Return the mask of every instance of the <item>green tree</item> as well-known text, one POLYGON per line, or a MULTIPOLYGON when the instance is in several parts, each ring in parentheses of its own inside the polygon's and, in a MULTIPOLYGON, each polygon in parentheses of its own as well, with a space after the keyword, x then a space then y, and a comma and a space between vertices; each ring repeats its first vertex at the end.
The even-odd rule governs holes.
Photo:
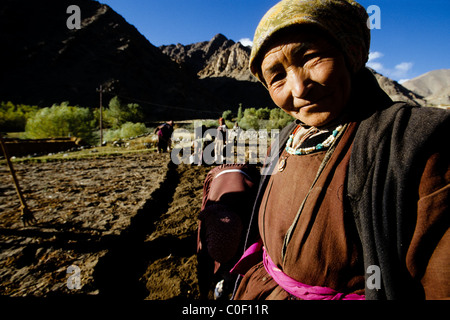
POLYGON ((222 117, 224 120, 228 120, 231 121, 233 117, 232 111, 231 110, 227 110, 223 112, 222 117))
POLYGON ((126 122, 131 122, 136 123, 144 120, 144 115, 142 109, 140 105, 136 103, 130 103, 128 104, 127 105, 127 114, 125 118, 126 120, 126 122))
MULTIPOLYGON (((105 126, 110 128, 117 129, 121 127, 124 123, 129 122, 142 122, 144 119, 144 115, 141 107, 139 104, 133 103, 126 104, 121 101, 119 97, 115 96, 110 100, 109 104, 109 108, 105 109, 103 115, 103 119, 105 126)), ((100 114, 97 110, 96 115, 97 120, 100 114)))
POLYGON ((47 107, 39 110, 33 117, 28 119, 26 124, 25 131, 27 137, 36 139, 39 138, 63 137, 74 136, 79 137, 89 142, 93 142, 93 134, 96 124, 92 113, 88 108, 84 108, 73 106, 69 106, 67 102, 60 105, 54 105, 49 108, 47 107))
POLYGON ((244 117, 246 117, 255 116, 256 118, 256 108, 248 108, 244 110, 244 117))
POLYGON ((258 118, 256 114, 256 109, 254 108, 248 108, 244 110, 244 115, 242 118, 239 122, 240 127, 246 130, 251 129, 259 130, 259 123, 258 118))
POLYGON ((294 120, 294 118, 279 108, 275 108, 270 110, 270 114, 269 121, 267 125, 267 130, 274 129, 281 129, 288 125, 288 124, 294 120))
POLYGON ((258 119, 264 120, 268 120, 270 117, 270 112, 269 108, 265 107, 267 108, 261 108, 257 110, 256 111, 256 115, 258 119))
POLYGON ((242 103, 240 103, 239 106, 238 110, 237 119, 238 122, 241 121, 241 120, 243 117, 244 116, 243 113, 242 103))
POLYGON ((7 102, 0 102, 0 130, 6 132, 20 132, 24 131, 27 119, 33 116, 37 112, 38 108, 37 106, 21 105, 22 104, 16 105, 9 101, 7 102))
POLYGON ((269 119, 272 120, 278 120, 280 116, 280 112, 284 112, 279 108, 275 108, 270 110, 270 115, 269 119))
POLYGON ((145 124, 141 123, 137 123, 125 122, 119 129, 113 130, 108 130, 105 135, 105 140, 108 141, 112 141, 122 139, 126 139, 131 137, 140 135, 148 132, 147 128, 146 128, 145 124))

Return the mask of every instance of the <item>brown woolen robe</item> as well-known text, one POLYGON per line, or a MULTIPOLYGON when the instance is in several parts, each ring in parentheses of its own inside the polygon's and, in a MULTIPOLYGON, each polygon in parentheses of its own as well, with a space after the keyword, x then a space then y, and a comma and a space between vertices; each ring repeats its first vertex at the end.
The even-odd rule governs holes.
MULTIPOLYGON (((329 287, 339 292, 364 294, 365 284, 365 273, 361 243, 352 213, 346 211, 345 196, 345 187, 356 124, 352 123, 347 129, 307 198, 301 213, 292 230, 292 236, 283 250, 286 234, 294 221, 299 207, 308 192, 326 152, 321 152, 299 156, 290 155, 287 159, 285 169, 271 176, 264 193, 259 212, 259 231, 265 247, 272 259, 286 274, 300 282, 311 285, 329 287)), ((450 294, 450 232, 448 231, 449 207, 448 201, 450 176, 448 152, 434 152, 427 160, 419 183, 416 227, 407 251, 406 266, 412 276, 423 289, 425 298, 430 299, 448 298, 450 294)), ((242 280, 234 298, 247 300, 254 299, 288 299, 293 298, 276 283, 265 270, 263 264, 259 263, 249 270, 242 280)), ((280 160, 287 156, 284 151, 280 160)))
MULTIPOLYGON (((354 76, 352 93, 346 113, 357 126, 348 128, 307 200, 282 258, 281 251, 284 234, 292 223, 305 193, 304 185, 309 188, 321 154, 307 156, 311 160, 308 164, 288 159, 286 169, 291 173, 284 184, 275 175, 262 179, 247 233, 246 249, 263 234, 271 259, 291 277, 310 285, 326 285, 338 291, 359 293, 364 288, 367 299, 441 299, 450 297, 450 149, 446 140, 450 135, 450 112, 431 108, 416 108, 402 104, 395 104, 380 87, 372 73, 364 68, 354 76), (381 290, 366 287, 363 278, 369 265, 378 265, 381 270, 381 290), (278 190, 267 190, 269 183, 278 190), (290 200, 293 208, 283 204, 290 200), (320 209, 321 205, 328 207, 329 211, 320 209), (267 203, 267 208, 263 208, 262 203, 267 203), (354 138, 349 134, 354 130, 354 138)), ((260 263, 248 270, 234 294, 234 299, 286 299, 290 296, 275 283, 260 263)), ((283 147, 295 126, 294 122, 280 133, 280 151, 283 147)), ((269 158, 266 168, 278 167, 269 158)))

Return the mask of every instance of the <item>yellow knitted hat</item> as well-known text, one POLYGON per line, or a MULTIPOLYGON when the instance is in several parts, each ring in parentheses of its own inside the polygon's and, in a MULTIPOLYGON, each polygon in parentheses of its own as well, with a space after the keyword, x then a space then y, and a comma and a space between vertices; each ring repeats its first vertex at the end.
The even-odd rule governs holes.
POLYGON ((256 29, 250 59, 250 70, 258 79, 264 83, 261 75, 260 66, 260 57, 263 53, 265 46, 272 37, 279 31, 291 26, 304 25, 315 26, 330 35, 340 47, 345 56, 351 72, 355 73, 360 70, 364 66, 368 59, 370 44, 370 31, 367 24, 368 19, 368 15, 365 9, 358 2, 351 0, 283 0, 270 9, 264 16, 256 29))

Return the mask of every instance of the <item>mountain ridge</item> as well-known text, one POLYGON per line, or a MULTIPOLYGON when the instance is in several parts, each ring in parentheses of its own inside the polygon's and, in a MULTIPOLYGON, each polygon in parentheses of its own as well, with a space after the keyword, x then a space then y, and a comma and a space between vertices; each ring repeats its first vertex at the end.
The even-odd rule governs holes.
POLYGON ((133 26, 108 6, 92 0, 81 0, 75 1, 82 11, 81 29, 68 30, 66 26, 66 8, 74 2, 67 0, 54 1, 48 0, 37 2, 29 0, 12 1, 6 0, 0 4, 0 42, 9 44, 7 52, 3 52, 0 61, 0 99, 17 103, 32 104, 47 106, 67 100, 72 104, 91 107, 98 106, 98 94, 95 89, 101 85, 111 95, 127 97, 147 103, 145 107, 146 114, 152 118, 165 118, 175 110, 180 117, 189 117, 189 112, 179 112, 179 107, 190 109, 197 109, 202 116, 220 114, 223 103, 185 72, 174 62, 153 45, 133 26), (156 104, 167 108, 155 108, 156 104), (169 109, 170 105, 177 108, 169 109))
MULTIPOLYGON (((71 104, 94 108, 98 106, 98 94, 96 90, 101 84, 106 91, 104 105, 115 95, 127 100, 141 104, 150 120, 169 119, 216 118, 225 110, 237 111, 238 107, 276 107, 267 91, 248 70, 250 48, 219 33, 210 40, 186 45, 176 44, 157 47, 152 44, 132 25, 108 6, 93 0, 62 0, 58 1, 44 0, 37 2, 30 0, 4 0, 0 5, 0 42, 9 45, 0 54, 0 100, 18 103, 46 106, 68 100, 71 104), (82 8, 81 30, 69 30, 66 26, 66 8, 75 2, 82 8)), ((394 100, 406 101, 415 105, 425 105, 428 101, 394 81, 374 72, 375 76, 382 87, 394 100)))
MULTIPOLYGON (((180 44, 174 45, 160 46, 161 51, 166 54, 174 61, 182 65, 194 74, 201 79, 209 79, 210 82, 216 81, 215 78, 228 78, 252 82, 257 82, 256 78, 250 72, 248 66, 250 53, 251 49, 233 41, 228 39, 223 34, 216 34, 209 42, 205 41, 187 45, 184 46, 180 44), (210 47, 215 47, 216 51, 211 54, 210 47)), ((416 106, 425 106, 427 103, 425 99, 417 93, 406 88, 397 82, 369 68, 385 92, 395 101, 401 101, 409 103, 416 106)))
POLYGON ((243 46, 240 42, 236 42, 219 33, 213 37, 210 41, 206 41, 190 44, 185 46, 180 44, 160 46, 161 51, 177 63, 185 65, 190 70, 201 79, 208 77, 228 77, 243 81, 258 82, 251 74, 248 68, 250 48, 243 46))
POLYGON ((404 87, 419 94, 424 97, 427 103, 434 105, 450 106, 450 69, 438 69, 426 73, 402 83, 404 87))

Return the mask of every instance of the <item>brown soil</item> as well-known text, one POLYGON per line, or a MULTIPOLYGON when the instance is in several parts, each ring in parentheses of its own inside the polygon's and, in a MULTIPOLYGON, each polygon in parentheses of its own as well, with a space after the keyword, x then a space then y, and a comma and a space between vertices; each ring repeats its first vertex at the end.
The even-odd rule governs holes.
POLYGON ((35 225, 24 227, 20 219, 19 202, 6 164, 0 165, 0 296, 33 296, 44 297, 74 295, 82 296, 91 295, 144 299, 198 298, 196 266, 196 241, 197 217, 201 204, 203 181, 210 168, 184 165, 176 166, 171 163, 168 154, 143 153, 132 155, 108 156, 91 159, 38 163, 16 163, 15 168, 28 205, 38 221, 35 225), (69 289, 67 284, 72 274, 67 270, 73 264, 80 268, 80 289, 69 289))

